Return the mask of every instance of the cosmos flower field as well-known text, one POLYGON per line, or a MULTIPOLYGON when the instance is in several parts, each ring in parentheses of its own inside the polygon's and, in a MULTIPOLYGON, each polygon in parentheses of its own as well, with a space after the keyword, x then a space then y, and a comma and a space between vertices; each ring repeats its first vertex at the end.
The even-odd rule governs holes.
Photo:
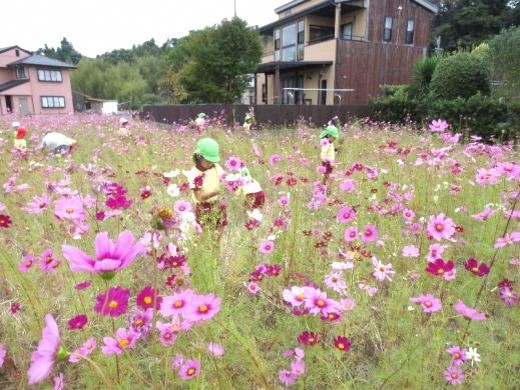
POLYGON ((247 135, 212 118, 200 132, 188 126, 132 121, 130 137, 118 136, 118 117, 78 116, 0 117, 0 311, 0 389, 36 388, 267 389, 287 387, 311 389, 376 388, 520 388, 519 290, 520 282, 520 156, 513 144, 492 145, 472 136, 451 133, 449 124, 440 119, 421 127, 401 127, 362 120, 344 123, 337 146, 336 163, 327 189, 322 184, 319 134, 323 127, 301 124, 291 129, 261 129, 247 135), (208 135, 219 142, 225 176, 221 178, 221 192, 227 203, 227 224, 221 237, 197 226, 186 173, 192 166, 192 153, 197 139, 208 135), (247 213, 236 191, 242 184, 235 173, 246 166, 267 195, 263 209, 247 213), (46 131, 59 131, 79 141, 73 156, 43 153, 37 146, 46 131), (12 150, 13 135, 8 128, 14 119, 27 128, 27 154, 12 150))

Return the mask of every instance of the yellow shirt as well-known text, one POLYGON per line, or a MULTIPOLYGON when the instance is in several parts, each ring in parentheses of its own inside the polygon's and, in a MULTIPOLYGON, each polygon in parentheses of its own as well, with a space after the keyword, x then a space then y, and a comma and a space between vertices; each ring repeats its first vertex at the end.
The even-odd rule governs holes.
MULTIPOLYGON (((194 167, 189 171, 188 177, 189 185, 192 190, 196 188, 195 179, 203 174, 202 185, 198 191, 202 191, 202 194, 206 194, 220 190, 220 178, 224 172, 220 165, 214 163, 213 167, 203 172, 194 167)), ((218 201, 221 195, 216 195, 206 200, 201 202, 205 202, 212 203, 218 201)), ((199 203, 202 201, 197 200, 195 196, 194 191, 192 191, 192 199, 194 203, 199 203)))
POLYGON ((333 142, 321 147, 321 160, 323 161, 334 162, 335 160, 335 151, 333 142))
POLYGON ((15 139, 14 142, 14 148, 20 151, 24 152, 27 150, 26 141, 25 139, 15 139))

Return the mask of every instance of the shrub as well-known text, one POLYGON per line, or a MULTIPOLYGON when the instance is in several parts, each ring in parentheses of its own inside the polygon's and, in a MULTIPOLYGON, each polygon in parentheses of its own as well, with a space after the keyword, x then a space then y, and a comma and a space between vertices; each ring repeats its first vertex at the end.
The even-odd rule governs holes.
POLYGON ((441 59, 434 71, 430 85, 430 91, 434 97, 442 99, 453 99, 457 97, 468 98, 479 92, 487 96, 490 92, 490 71, 484 60, 479 56, 464 52, 460 52, 441 59))
POLYGON ((506 140, 511 138, 512 134, 509 130, 511 127, 508 120, 508 109, 507 105, 491 97, 477 94, 467 99, 459 97, 452 99, 442 99, 432 100, 429 105, 428 112, 432 118, 442 118, 448 121, 452 125, 454 129, 459 131, 467 128, 471 129, 471 134, 480 136, 487 140, 494 139, 506 140))
POLYGON ((370 100, 369 103, 372 118, 376 120, 400 123, 403 123, 408 120, 419 121, 426 113, 423 101, 418 99, 414 99, 410 97, 404 88, 400 88, 395 90, 392 94, 386 97, 370 100))
POLYGON ((414 97, 422 98, 428 93, 432 77, 435 69, 442 58, 442 55, 435 54, 430 57, 421 57, 417 62, 414 67, 414 77, 409 89, 409 94, 414 97))

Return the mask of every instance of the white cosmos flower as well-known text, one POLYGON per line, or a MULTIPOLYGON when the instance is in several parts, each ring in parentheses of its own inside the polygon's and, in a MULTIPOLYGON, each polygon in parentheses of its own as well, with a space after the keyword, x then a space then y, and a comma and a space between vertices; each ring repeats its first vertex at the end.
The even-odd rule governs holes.
POLYGON ((167 188, 167 192, 171 197, 175 197, 179 196, 180 192, 180 190, 177 184, 170 184, 167 188))
POLYGON ((477 351, 477 348, 475 348, 469 347, 466 352, 466 359, 471 360, 471 365, 473 366, 474 362, 475 363, 481 362, 480 355, 477 351))
POLYGON ((170 178, 174 178, 178 176, 181 173, 179 169, 175 169, 168 172, 164 172, 163 175, 165 177, 170 178))

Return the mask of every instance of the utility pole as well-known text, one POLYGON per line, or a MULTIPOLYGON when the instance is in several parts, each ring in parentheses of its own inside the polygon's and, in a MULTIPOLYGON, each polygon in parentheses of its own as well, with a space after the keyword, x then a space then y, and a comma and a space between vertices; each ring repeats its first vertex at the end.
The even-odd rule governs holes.
POLYGON ((237 16, 236 7, 236 0, 234 0, 234 18, 238 17, 237 16))

